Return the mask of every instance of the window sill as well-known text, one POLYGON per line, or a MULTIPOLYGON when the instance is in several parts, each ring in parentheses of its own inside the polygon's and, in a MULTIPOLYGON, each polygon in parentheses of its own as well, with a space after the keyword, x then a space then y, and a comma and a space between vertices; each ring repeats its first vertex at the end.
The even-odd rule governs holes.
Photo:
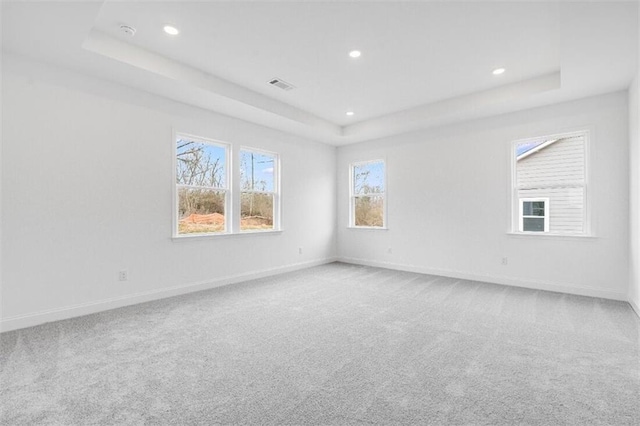
POLYGON ((200 240, 207 239, 223 239, 236 237, 240 237, 260 235, 275 235, 282 234, 283 229, 279 229, 277 230, 249 231, 244 231, 233 233, 205 234, 189 234, 177 236, 175 235, 171 237, 172 241, 176 242, 181 241, 200 240))
POLYGON ((589 234, 579 235, 581 234, 561 234, 553 233, 531 232, 507 232, 508 237, 525 238, 534 238, 558 240, 586 240, 586 241, 599 239, 595 235, 589 234))
POLYGON ((348 226, 347 229, 362 230, 382 230, 386 231, 390 229, 386 227, 374 227, 356 226, 348 226))

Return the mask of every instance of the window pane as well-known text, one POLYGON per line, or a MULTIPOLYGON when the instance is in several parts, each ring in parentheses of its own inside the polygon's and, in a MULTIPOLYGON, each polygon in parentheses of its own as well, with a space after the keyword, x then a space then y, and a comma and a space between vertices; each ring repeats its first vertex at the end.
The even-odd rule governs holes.
POLYGON ((260 230, 273 229, 273 201, 274 197, 272 194, 252 193, 241 193, 241 219, 240 230, 260 230))
POLYGON ((544 232, 544 218, 523 218, 523 231, 532 232, 544 232))
POLYGON ((186 138, 180 137, 177 140, 176 150, 177 166, 177 184, 226 188, 226 147, 190 140, 186 138))
POLYGON ((353 194, 357 195, 375 193, 384 193, 384 162, 380 161, 381 162, 374 162, 354 165, 353 170, 353 194))
MULTIPOLYGON (((586 199, 587 141, 586 132, 543 137, 526 141, 518 141, 515 146, 516 156, 514 163, 515 171, 513 186, 519 203, 524 199, 529 199, 528 203, 523 202, 521 212, 524 217, 529 219, 524 231, 543 232, 543 225, 548 232, 556 234, 583 234, 588 231, 586 227, 586 199)), ((522 217, 512 223, 519 228, 522 217)))
POLYGON ((540 208, 534 207, 533 210, 533 216, 545 216, 545 211, 544 207, 540 208))
POLYGON ((528 188, 557 187, 561 185, 572 186, 584 185, 585 179, 585 157, 586 153, 584 136, 572 136, 564 138, 543 139, 534 142, 520 143, 516 146, 516 154, 520 149, 530 148, 516 157, 516 186, 520 188, 528 188))
POLYGON ((275 172, 275 156, 266 154, 248 151, 240 151, 240 158, 241 190, 254 190, 259 191, 274 192, 275 182, 274 184, 275 172))
POLYGON ((178 206, 178 234, 225 232, 225 192, 202 189, 178 188, 179 203, 178 206))
POLYGON ((545 202, 543 201, 534 201, 536 202, 532 202, 533 209, 540 209, 544 210, 544 208, 545 202))
POLYGON ((545 216, 545 201, 537 201, 533 202, 529 201, 523 201, 523 216, 545 216))
POLYGON ((365 196, 361 197, 356 197, 354 209, 355 215, 355 226, 361 226, 382 227, 384 223, 383 221, 384 201, 382 197, 372 197, 365 196))
POLYGON ((531 151, 541 145, 548 141, 545 139, 540 139, 536 140, 523 142, 517 144, 515 152, 516 158, 519 156, 531 151))

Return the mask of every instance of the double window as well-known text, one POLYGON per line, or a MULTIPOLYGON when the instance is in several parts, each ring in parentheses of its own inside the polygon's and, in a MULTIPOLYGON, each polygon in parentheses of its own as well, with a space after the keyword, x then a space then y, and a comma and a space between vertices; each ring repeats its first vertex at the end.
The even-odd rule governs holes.
POLYGON ((567 235, 589 235, 589 229, 587 172, 588 160, 588 132, 578 132, 516 141, 513 145, 513 213, 513 231, 519 233, 529 233, 567 235))
POLYGON ((279 218, 278 169, 279 163, 277 154, 241 147, 239 154, 240 161, 236 165, 231 161, 233 145, 204 138, 178 134, 176 138, 175 153, 175 173, 176 191, 174 236, 212 235, 233 233, 238 232, 278 230, 279 218), (232 186, 234 172, 239 174, 239 191, 232 186), (239 214, 234 222, 234 206, 239 206, 239 214))
POLYGON ((352 163, 350 167, 350 227, 373 228, 386 228, 386 193, 385 162, 381 160, 352 163))

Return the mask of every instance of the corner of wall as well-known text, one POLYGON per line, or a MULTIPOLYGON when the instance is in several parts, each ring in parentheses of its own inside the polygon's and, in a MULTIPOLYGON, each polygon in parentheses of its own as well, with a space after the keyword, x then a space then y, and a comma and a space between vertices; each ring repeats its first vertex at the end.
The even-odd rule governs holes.
POLYGON ((628 301, 640 318, 640 110, 639 106, 640 100, 640 4, 638 10, 638 26, 637 49, 638 53, 636 75, 629 89, 629 164, 630 168, 629 175, 630 184, 629 188, 630 192, 629 197, 630 208, 629 223, 629 253, 630 259, 628 301))
MULTIPOLYGON (((635 78, 629 89, 629 167, 630 165, 629 178, 630 182, 629 187, 629 254, 630 258, 629 267, 629 280, 628 301, 640 318, 640 111, 639 107, 640 91, 640 57, 635 78)), ((640 46, 640 36, 637 44, 640 46)))
MULTIPOLYGON (((2 82, 3 78, 2 74, 3 60, 3 53, 0 52, 0 212, 3 212, 2 205, 2 149, 3 145, 2 128, 2 98, 3 100, 2 91, 2 82)), ((0 318, 2 318, 3 305, 2 288, 2 249, 2 214, 0 214, 0 318)), ((0 2, 0 22, 2 22, 2 11, 4 2, 0 2)), ((2 45, 2 33, 0 30, 0 45, 2 45)))

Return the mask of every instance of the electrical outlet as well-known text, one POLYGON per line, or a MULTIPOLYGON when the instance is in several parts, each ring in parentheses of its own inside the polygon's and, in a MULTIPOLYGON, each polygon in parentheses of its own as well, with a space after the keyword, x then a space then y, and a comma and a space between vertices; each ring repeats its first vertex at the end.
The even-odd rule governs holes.
POLYGON ((388 247, 387 252, 388 254, 392 254, 392 248, 390 247, 388 247))
POLYGON ((501 264, 505 266, 508 265, 508 259, 507 257, 503 257, 502 260, 501 264))
POLYGON ((299 247, 299 254, 302 254, 303 252, 303 251, 302 247, 299 247))
POLYGON ((128 281, 128 270, 120 270, 118 274, 118 280, 121 281, 128 281))

